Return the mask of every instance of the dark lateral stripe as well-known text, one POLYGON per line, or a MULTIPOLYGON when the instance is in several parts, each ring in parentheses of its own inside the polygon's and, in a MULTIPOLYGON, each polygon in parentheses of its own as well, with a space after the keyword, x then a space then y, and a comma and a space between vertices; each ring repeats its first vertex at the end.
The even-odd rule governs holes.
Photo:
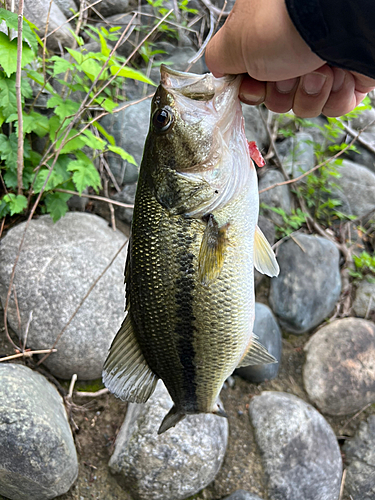
POLYGON ((178 233, 178 240, 183 239, 182 251, 179 256, 180 268, 180 274, 176 281, 176 291, 175 295, 177 310, 177 321, 175 331, 178 340, 177 345, 178 354, 183 368, 181 376, 182 387, 184 392, 184 401, 186 405, 186 409, 193 412, 198 410, 196 390, 195 373, 195 367, 194 363, 195 353, 193 345, 194 335, 195 330, 194 323, 195 318, 193 312, 193 291, 195 286, 194 279, 194 254, 187 252, 192 239, 186 234, 178 233))

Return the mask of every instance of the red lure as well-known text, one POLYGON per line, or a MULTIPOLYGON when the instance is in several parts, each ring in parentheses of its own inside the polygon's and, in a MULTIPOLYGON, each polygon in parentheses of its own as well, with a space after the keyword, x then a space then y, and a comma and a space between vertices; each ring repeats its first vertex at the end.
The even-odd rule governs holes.
POLYGON ((265 165, 265 161, 257 146, 256 145, 255 141, 248 141, 249 152, 250 154, 251 159, 255 162, 258 167, 262 167, 265 165))

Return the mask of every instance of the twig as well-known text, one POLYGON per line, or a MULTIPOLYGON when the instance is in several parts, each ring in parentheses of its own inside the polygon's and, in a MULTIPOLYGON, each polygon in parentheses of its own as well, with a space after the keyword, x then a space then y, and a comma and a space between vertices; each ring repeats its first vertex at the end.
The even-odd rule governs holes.
POLYGON ((343 471, 341 483, 339 498, 338 500, 342 500, 343 495, 344 491, 345 481, 346 479, 347 469, 344 469, 343 471))
POLYGON ((373 296, 371 294, 370 297, 368 305, 364 319, 368 319, 369 314, 371 309, 372 301, 373 296))
POLYGON ((293 235, 290 235, 290 237, 295 243, 295 245, 296 243, 305 254, 306 252, 306 250, 303 245, 299 242, 298 241, 293 235))
POLYGON ((103 389, 93 392, 76 391, 75 394, 84 397, 99 397, 105 394, 109 393, 109 391, 107 388, 103 388, 103 389))
POLYGON ((230 13, 230 11, 226 11, 222 12, 219 8, 213 5, 210 0, 201 0, 201 1, 206 7, 210 12, 216 14, 217 16, 221 15, 221 17, 227 17, 230 13))
POLYGON ((274 184, 258 192, 260 194, 276 187, 293 183, 297 182, 311 173, 325 165, 338 158, 353 145, 363 132, 371 125, 375 122, 375 120, 370 123, 363 128, 358 133, 348 145, 343 149, 337 153, 333 156, 322 162, 298 177, 290 180, 274 184))
MULTIPOLYGON (((359 144, 360 144, 370 151, 371 153, 375 154, 375 147, 373 146, 362 137, 358 137, 357 139, 359 144)), ((342 122, 340 122, 344 128, 352 137, 356 137, 357 133, 357 131, 353 129, 349 126, 346 124, 342 122)))
POLYGON ((372 403, 369 403, 366 405, 353 416, 345 423, 341 430, 340 431, 342 435, 343 433, 343 432, 349 424, 352 421, 356 418, 364 411, 372 405, 372 403))
POLYGON ((83 193, 81 194, 78 192, 69 190, 59 189, 55 189, 54 191, 71 194, 81 196, 79 197, 84 197, 97 200, 99 201, 103 201, 110 204, 120 206, 124 208, 134 208, 134 204, 127 204, 108 198, 95 195, 87 195, 83 193))
POLYGON ((276 159, 279 167, 286 181, 289 181, 289 177, 287 173, 284 168, 283 164, 278 153, 274 140, 273 134, 271 132, 269 125, 267 121, 264 117, 260 106, 257 106, 258 111, 262 120, 264 126, 266 130, 269 137, 270 143, 276 159))
POLYGON ((8 361, 14 359, 16 359, 22 357, 28 358, 33 356, 35 354, 43 354, 53 352, 57 352, 57 349, 52 349, 52 351, 49 349, 41 349, 43 350, 27 351, 13 355, 1 358, 0 357, 0 362, 8 361))
MULTIPOLYGON (((113 204, 110 203, 108 204, 111 216, 111 223, 113 231, 116 231, 115 213, 114 211, 113 204)), ((104 180, 104 193, 107 198, 108 199, 109 199, 108 184, 108 180, 106 177, 104 180)))
POLYGON ((13 285, 14 302, 15 302, 17 316, 18 326, 19 331, 21 332, 21 326, 22 326, 21 322, 20 309, 19 311, 18 299, 15 285, 13 285))
POLYGON ((2 220, 2 221, 0 229, 0 239, 1 239, 4 228, 6 217, 4 216, 2 220))
POLYGON ((188 60, 188 65, 189 65, 186 71, 188 71, 192 65, 193 64, 202 56, 207 45, 212 37, 212 36, 214 32, 215 23, 215 19, 212 11, 210 11, 210 29, 208 34, 205 40, 202 45, 198 51, 193 57, 188 60))
POLYGON ((30 312, 28 321, 26 326, 24 338, 23 343, 22 351, 25 351, 29 330, 33 316, 33 311, 31 310, 30 312))
POLYGON ((117 257, 125 247, 129 241, 125 241, 116 253, 112 259, 102 272, 90 287, 88 291, 85 295, 76 309, 66 324, 58 335, 53 345, 50 350, 42 359, 38 361, 37 366, 38 366, 45 361, 56 346, 61 337, 68 327, 78 312, 81 307, 97 284, 107 271, 110 268, 117 257))
POLYGON ((18 140, 17 163, 17 173, 18 195, 22 195, 23 189, 23 124, 22 107, 21 84, 21 71, 22 51, 23 39, 22 41, 23 21, 24 0, 19 0, 18 15, 18 27, 17 50, 17 57, 16 80, 15 84, 17 105, 18 121, 18 140))
POLYGON ((74 387, 78 377, 77 378, 77 374, 73 374, 71 380, 69 388, 68 395, 65 397, 69 400, 73 399, 72 398, 74 387))
POLYGON ((50 13, 53 1, 54 0, 50 0, 47 16, 45 30, 45 35, 43 41, 44 41, 43 46, 42 60, 43 76, 43 80, 46 81, 46 41, 48 30, 49 25, 50 13))

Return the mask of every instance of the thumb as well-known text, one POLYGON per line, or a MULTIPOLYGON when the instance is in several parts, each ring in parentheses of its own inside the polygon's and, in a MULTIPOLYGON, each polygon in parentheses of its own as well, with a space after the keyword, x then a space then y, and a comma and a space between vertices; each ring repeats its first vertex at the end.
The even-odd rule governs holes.
POLYGON ((240 30, 235 28, 237 24, 235 6, 227 19, 224 25, 215 35, 210 41, 206 48, 205 57, 207 68, 213 73, 215 77, 219 77, 225 74, 237 74, 246 73, 246 68, 245 63, 242 57, 240 30))

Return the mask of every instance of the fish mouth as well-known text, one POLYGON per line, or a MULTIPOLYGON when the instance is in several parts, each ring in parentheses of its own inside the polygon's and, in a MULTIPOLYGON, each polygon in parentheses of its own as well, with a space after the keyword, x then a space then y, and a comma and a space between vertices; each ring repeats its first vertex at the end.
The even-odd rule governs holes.
POLYGON ((225 88, 232 85, 237 78, 238 80, 238 89, 243 76, 229 75, 220 78, 216 78, 210 73, 208 73, 201 75, 174 70, 167 66, 162 64, 160 68, 161 74, 161 85, 167 90, 172 92, 174 91, 196 101, 208 101, 214 98, 218 93, 222 93, 225 88))

